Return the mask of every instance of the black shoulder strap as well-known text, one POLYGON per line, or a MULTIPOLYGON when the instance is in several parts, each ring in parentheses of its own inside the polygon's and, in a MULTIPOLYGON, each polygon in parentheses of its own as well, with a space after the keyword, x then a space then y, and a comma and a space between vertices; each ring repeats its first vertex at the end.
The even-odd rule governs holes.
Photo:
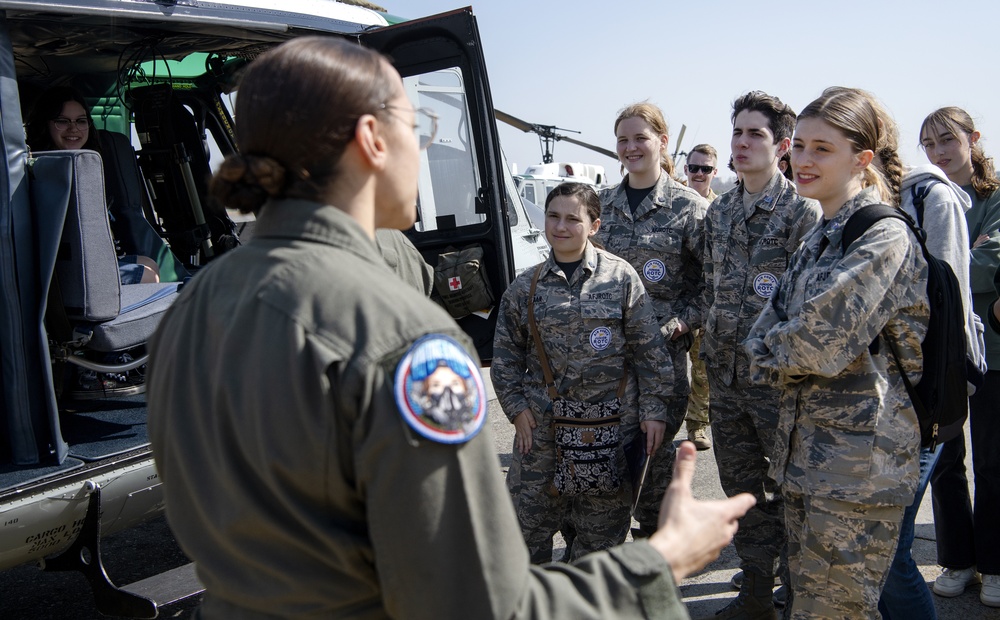
POLYGON ((887 218, 901 219, 913 229, 913 222, 907 215, 900 210, 885 204, 873 204, 861 208, 850 217, 844 226, 841 245, 843 253, 846 255, 849 247, 874 224, 878 221, 887 218))
MULTIPOLYGON (((850 217, 844 226, 841 245, 843 253, 846 255, 849 247, 874 224, 878 221, 887 218, 901 219, 912 230, 917 238, 926 260, 928 255, 924 242, 925 234, 906 213, 899 209, 885 204, 873 204, 861 208, 850 217)), ((873 356, 879 351, 879 339, 877 335, 869 346, 869 351, 873 356)))
POLYGON ((915 185, 911 186, 911 195, 917 216, 917 225, 922 227, 924 218, 924 201, 933 185, 939 181, 931 178, 925 185, 921 186, 915 185))

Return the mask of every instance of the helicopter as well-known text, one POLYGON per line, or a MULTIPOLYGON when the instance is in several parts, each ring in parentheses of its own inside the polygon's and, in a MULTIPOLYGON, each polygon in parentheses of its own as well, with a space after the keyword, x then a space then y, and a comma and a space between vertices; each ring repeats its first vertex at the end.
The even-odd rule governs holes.
MULTIPOLYGON (((553 149, 554 142, 565 141, 583 147, 619 162, 618 156, 614 151, 579 140, 565 134, 565 132, 580 134, 579 131, 547 125, 528 122, 495 108, 496 119, 524 132, 537 134, 542 151, 542 164, 528 166, 522 174, 515 174, 514 179, 522 199, 533 204, 539 204, 543 202, 550 191, 563 182, 581 182, 601 188, 609 185, 604 167, 596 164, 554 162, 553 149)), ((675 161, 680 157, 686 157, 687 153, 680 150, 686 129, 686 125, 682 125, 675 143, 675 150, 672 156, 675 161)))
POLYGON ((522 199, 535 204, 541 204, 552 189, 564 182, 580 182, 599 187, 607 185, 607 177, 603 166, 594 164, 553 162, 553 144, 558 141, 565 141, 586 148, 618 161, 617 154, 608 149, 587 143, 564 134, 565 132, 580 133, 580 132, 551 125, 531 123, 495 108, 496 119, 524 132, 537 134, 542 151, 542 164, 528 166, 523 173, 513 175, 522 199))
MULTIPOLYGON (((32 563, 47 571, 79 571, 90 581, 96 609, 108 615, 153 618, 164 608, 196 595, 202 589, 193 563, 129 584, 115 583, 105 570, 100 548, 103 536, 130 529, 164 513, 164 496, 146 431, 147 394, 138 386, 85 388, 80 377, 137 371, 146 360, 145 341, 183 283, 183 272, 195 273, 223 253, 237 250, 253 231, 249 223, 240 231, 221 205, 213 205, 205 189, 211 170, 211 152, 224 156, 237 152, 236 120, 225 103, 238 89, 238 75, 262 53, 291 38, 318 34, 340 37, 389 54, 415 106, 432 106, 440 118, 436 138, 420 155, 419 222, 406 233, 431 266, 467 247, 483 251, 476 272, 495 304, 516 275, 547 257, 547 244, 518 195, 501 150, 492 111, 492 99, 477 24, 470 7, 410 21, 377 10, 326 0, 289 0, 274 8, 264 0, 215 0, 211 2, 127 0, 0 0, 0 145, 8 165, 0 172, 0 280, 0 349, 3 353, 0 432, 0 571, 32 563), (23 124, 40 93, 60 85, 71 86, 86 100, 102 150, 28 151, 23 124), (178 272, 156 284, 122 285, 118 279, 115 240, 131 240, 132 226, 164 244, 178 272), (114 208, 116 222, 130 224, 114 234, 108 213, 114 208), (122 348, 134 353, 131 363, 117 355, 122 348)), ((455 318, 489 362, 497 314, 491 307, 455 318)))

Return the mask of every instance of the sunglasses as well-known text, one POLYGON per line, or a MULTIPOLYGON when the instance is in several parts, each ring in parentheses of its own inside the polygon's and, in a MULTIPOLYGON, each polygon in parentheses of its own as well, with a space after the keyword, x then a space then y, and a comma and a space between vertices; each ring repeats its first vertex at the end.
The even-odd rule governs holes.
POLYGON ((708 174, 715 170, 715 166, 701 165, 686 164, 687 171, 693 174, 701 173, 708 174))

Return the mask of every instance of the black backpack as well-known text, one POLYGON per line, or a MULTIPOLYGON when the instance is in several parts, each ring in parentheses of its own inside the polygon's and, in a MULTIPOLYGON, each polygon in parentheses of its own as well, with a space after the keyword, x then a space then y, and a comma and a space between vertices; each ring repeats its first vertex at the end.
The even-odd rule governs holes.
MULTIPOLYGON (((895 345, 890 338, 884 338, 897 365, 919 420, 922 447, 933 449, 939 444, 961 434, 968 414, 968 383, 970 379, 967 358, 966 318, 963 303, 964 294, 950 265, 929 253, 925 244, 926 232, 903 211, 885 204, 865 206, 851 216, 845 225, 842 238, 843 253, 874 223, 885 218, 894 218, 905 222, 917 237, 928 266, 928 292, 930 313, 927 333, 921 345, 924 366, 921 381, 914 387, 902 369, 895 345)), ((919 216, 923 214, 923 199, 929 189, 929 184, 918 193, 914 187, 915 204, 919 216)), ((878 351, 879 337, 868 347, 873 354, 878 351)))

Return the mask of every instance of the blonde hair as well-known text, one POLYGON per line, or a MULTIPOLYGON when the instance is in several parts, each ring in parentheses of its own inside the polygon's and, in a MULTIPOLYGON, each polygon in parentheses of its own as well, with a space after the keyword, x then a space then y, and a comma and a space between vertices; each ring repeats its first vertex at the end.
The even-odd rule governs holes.
POLYGON ((857 153, 869 149, 877 158, 863 171, 862 188, 875 186, 883 201, 895 206, 899 206, 899 189, 902 179, 902 167, 899 163, 897 148, 898 139, 894 131, 895 125, 881 106, 874 103, 874 98, 867 92, 859 89, 842 87, 826 88, 821 96, 808 105, 798 116, 798 120, 809 118, 818 118, 841 132, 857 153), (882 120, 879 108, 888 121, 882 120))
MULTIPOLYGON (((620 110, 614 124, 614 130, 616 134, 618 126, 625 120, 629 118, 639 118, 645 121, 657 135, 669 136, 669 129, 662 112, 657 105, 647 102, 640 102, 629 105, 620 110)), ((660 166, 669 176, 674 176, 675 167, 672 159, 667 151, 667 147, 665 143, 660 151, 660 166)), ((624 174, 624 164, 620 169, 624 174)))

